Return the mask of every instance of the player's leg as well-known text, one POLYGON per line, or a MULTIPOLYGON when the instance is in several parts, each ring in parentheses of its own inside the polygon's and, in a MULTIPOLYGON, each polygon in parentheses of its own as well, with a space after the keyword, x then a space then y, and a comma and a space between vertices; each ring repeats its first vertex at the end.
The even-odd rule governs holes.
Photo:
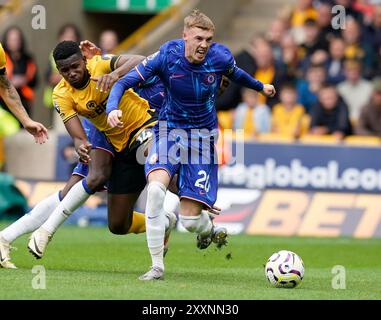
POLYGON ((146 207, 146 235, 148 248, 151 256, 152 264, 150 270, 138 278, 141 280, 158 280, 164 278, 164 261, 163 261, 165 245, 165 225, 166 221, 165 217, 164 202, 167 188, 171 179, 166 170, 158 169, 148 174, 147 198, 146 207))
POLYGON ((134 207, 138 198, 139 198, 140 192, 133 193, 127 194, 111 194, 109 191, 108 196, 108 226, 111 233, 118 235, 123 235, 131 233, 137 234, 145 232, 145 214, 134 211, 134 207))
POLYGON ((182 198, 180 202, 180 212, 179 219, 185 229, 186 229, 190 232, 197 234, 197 247, 200 249, 206 249, 212 242, 216 243, 218 247, 226 245, 227 231, 226 229, 222 227, 214 226, 210 215, 206 210, 202 210, 205 206, 201 203, 197 201, 185 198, 182 198))
POLYGON ((86 178, 76 183, 69 191, 44 224, 33 233, 28 244, 29 251, 37 258, 42 258, 47 246, 53 235, 62 223, 78 208, 85 203, 88 198, 97 191, 102 190, 110 175, 111 170, 112 156, 110 153, 100 149, 92 149, 90 153, 91 160, 89 163, 89 172, 86 178))
MULTIPOLYGON (((111 178, 108 195, 108 225, 109 229, 113 234, 122 235, 133 233, 137 234, 146 232, 146 215, 136 211, 134 209, 136 202, 140 195, 141 191, 118 194, 115 188, 115 183, 111 178)), ((166 234, 169 236, 170 231, 176 223, 176 218, 173 206, 175 201, 166 195, 164 204, 165 218, 166 216, 165 225, 166 234), (170 201, 166 200, 170 198, 170 201)), ((128 192, 126 188, 131 189, 131 185, 124 183, 125 179, 119 179, 124 186, 120 186, 119 192, 128 192)), ((135 174, 141 169, 136 168, 128 181, 132 179, 137 181, 139 177, 135 174)), ((144 179, 143 183, 146 184, 144 175, 141 179, 144 179)), ((168 240, 169 239, 164 239, 165 246, 168 240)), ((178 199, 178 197, 172 194, 174 197, 178 199)))
POLYGON ((164 275, 164 241, 169 239, 165 233, 165 214, 164 203, 167 189, 170 183, 171 179, 175 174, 179 167, 179 163, 178 159, 170 158, 171 154, 169 151, 174 144, 175 139, 168 142, 167 135, 157 131, 155 134, 155 139, 148 155, 145 167, 148 183, 147 191, 146 214, 146 231, 147 243, 151 257, 152 262, 151 269, 146 273, 139 277, 140 280, 150 280, 163 279, 164 275))
POLYGON ((6 268, 17 268, 11 261, 10 252, 11 247, 10 244, 19 237, 27 233, 32 232, 39 228, 48 218, 54 209, 58 206, 60 202, 71 188, 74 185, 79 181, 83 179, 83 176, 75 174, 75 171, 71 177, 70 177, 62 191, 55 193, 39 202, 31 211, 0 232, 0 266, 6 268))
POLYGON ((194 163, 186 165, 182 165, 179 172, 178 182, 180 201, 180 208, 179 219, 183 226, 189 231, 197 234, 197 244, 198 248, 203 249, 207 248, 211 242, 215 242, 219 248, 226 244, 227 232, 225 228, 214 226, 211 217, 208 212, 201 209, 212 208, 217 198, 218 178, 218 165, 214 160, 214 145, 211 141, 210 149, 203 147, 202 159, 201 163, 194 163))

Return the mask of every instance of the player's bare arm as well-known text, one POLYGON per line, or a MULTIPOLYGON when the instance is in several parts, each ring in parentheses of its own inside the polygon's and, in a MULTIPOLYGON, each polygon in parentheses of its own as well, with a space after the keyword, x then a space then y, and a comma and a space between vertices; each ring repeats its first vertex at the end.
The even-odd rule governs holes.
MULTIPOLYGON (((91 79, 98 82, 97 87, 101 92, 110 90, 113 84, 120 78, 126 74, 134 67, 144 60, 146 56, 136 55, 120 55, 116 61, 114 66, 115 70, 108 74, 104 75, 100 77, 92 78, 91 79)), ((87 59, 91 59, 96 55, 101 55, 101 49, 89 40, 85 40, 80 43, 80 48, 84 57, 87 59)))
POLYGON ((66 122, 65 121, 65 126, 68 132, 72 138, 73 139, 75 148, 80 158, 83 162, 87 163, 91 160, 89 154, 91 150, 92 145, 91 144, 88 140, 80 120, 78 116, 75 116, 66 122))
POLYGON ((48 133, 46 128, 40 123, 32 120, 27 113, 21 102, 20 97, 14 86, 10 82, 6 75, 0 75, 0 95, 10 110, 19 120, 23 126, 30 134, 34 136, 35 142, 40 144, 45 143, 48 138, 48 133))
POLYGON ((115 70, 108 74, 106 74, 100 77, 92 78, 90 79, 97 81, 97 87, 101 92, 110 90, 113 84, 130 71, 134 67, 144 60, 145 58, 144 56, 136 55, 122 55, 118 57, 115 63, 115 70))

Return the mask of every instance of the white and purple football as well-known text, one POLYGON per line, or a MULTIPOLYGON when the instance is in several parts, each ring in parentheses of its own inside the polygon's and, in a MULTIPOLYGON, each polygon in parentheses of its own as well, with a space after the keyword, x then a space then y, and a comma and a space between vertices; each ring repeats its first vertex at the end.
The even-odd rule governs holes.
POLYGON ((272 286, 279 288, 293 288, 299 285, 303 279, 304 275, 304 264, 301 258, 295 253, 291 251, 285 250, 281 250, 281 251, 274 253, 268 260, 265 266, 265 274, 267 279, 272 286))

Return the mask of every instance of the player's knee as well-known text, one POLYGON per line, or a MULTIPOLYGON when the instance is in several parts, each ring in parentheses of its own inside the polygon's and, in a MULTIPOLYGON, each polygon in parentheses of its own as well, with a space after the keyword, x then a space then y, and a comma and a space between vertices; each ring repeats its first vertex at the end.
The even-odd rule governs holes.
POLYGON ((179 219, 184 228, 188 231, 194 233, 192 232, 196 232, 197 229, 198 231, 200 221, 200 217, 198 216, 187 216, 179 215, 179 219))
POLYGON ((110 231, 110 232, 116 235, 126 235, 128 232, 130 228, 130 226, 125 224, 115 223, 110 223, 109 222, 108 227, 110 231))
POLYGON ((163 207, 166 190, 165 186, 162 183, 154 181, 149 183, 147 190, 147 204, 150 208, 149 212, 150 212, 156 209, 156 210, 162 207, 163 207))
POLYGON ((87 177, 86 180, 88 186, 93 192, 103 189, 104 185, 106 184, 108 179, 108 175, 104 173, 98 173, 100 174, 95 174, 87 177))

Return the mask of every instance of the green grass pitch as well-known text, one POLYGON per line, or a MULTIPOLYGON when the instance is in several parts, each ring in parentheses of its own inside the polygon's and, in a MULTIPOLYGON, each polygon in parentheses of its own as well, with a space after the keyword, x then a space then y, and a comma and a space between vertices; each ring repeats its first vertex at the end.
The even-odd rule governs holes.
POLYGON ((358 240, 346 238, 329 239, 286 237, 258 237, 243 235, 230 236, 229 246, 218 251, 214 246, 202 251, 196 248, 194 235, 175 232, 171 238, 170 249, 166 258, 166 281, 142 282, 136 278, 149 269, 150 261, 144 234, 138 235, 117 236, 110 234, 106 228, 82 228, 65 226, 57 232, 49 246, 45 257, 40 260, 34 259, 26 250, 27 236, 23 236, 13 244, 19 249, 12 252, 13 261, 18 265, 18 270, 0 269, 0 299, 73 299, 202 299, 328 299, 381 299, 381 239, 358 240), (263 266, 269 256, 280 249, 292 250, 301 256, 305 263, 306 271, 302 285, 294 289, 283 289, 271 288, 265 279, 263 266), (343 265, 346 271, 346 289, 336 290, 332 288, 332 268, 336 265, 343 265), (46 271, 46 289, 37 290, 32 288, 32 279, 37 275, 31 271, 34 265, 43 265, 46 271))

